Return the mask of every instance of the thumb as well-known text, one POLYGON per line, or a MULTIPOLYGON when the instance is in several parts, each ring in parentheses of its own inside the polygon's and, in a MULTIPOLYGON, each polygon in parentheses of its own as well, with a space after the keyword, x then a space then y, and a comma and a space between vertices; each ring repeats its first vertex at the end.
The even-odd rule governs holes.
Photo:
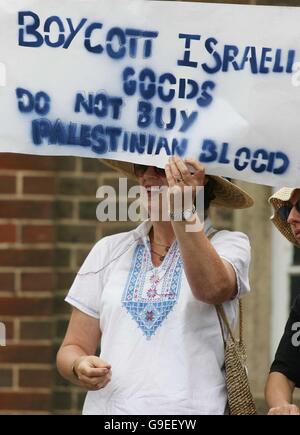
POLYGON ((94 356, 92 356, 90 360, 90 362, 94 368, 105 368, 110 369, 111 367, 112 366, 105 361, 98 357, 94 356))

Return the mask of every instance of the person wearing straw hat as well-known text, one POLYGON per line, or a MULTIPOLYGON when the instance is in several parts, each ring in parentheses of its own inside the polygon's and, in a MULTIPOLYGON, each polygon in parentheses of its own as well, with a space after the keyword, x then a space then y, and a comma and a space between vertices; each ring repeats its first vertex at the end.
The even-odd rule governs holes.
POLYGON ((173 196, 182 195, 186 187, 192 189, 194 202, 196 187, 204 189, 206 213, 211 205, 242 209, 252 206, 253 200, 248 194, 224 178, 215 176, 205 176, 204 167, 196 160, 172 157, 164 169, 115 161, 105 161, 125 175, 136 180, 146 190, 149 201, 149 218, 132 231, 103 238, 95 245, 78 273, 66 299, 74 307, 66 336, 57 356, 57 367, 62 376, 71 382, 88 390, 83 414, 138 415, 223 414, 227 412, 227 395, 224 374, 224 345, 215 304, 223 304, 231 325, 235 323, 237 299, 249 291, 248 271, 250 259, 250 245, 247 236, 240 232, 222 231, 215 232, 208 216, 197 231, 187 232, 185 226, 197 223, 200 219, 192 203, 190 208, 178 210, 175 200, 169 202, 169 220, 152 220, 152 211, 158 191, 165 187, 173 196), (101 357, 94 356, 101 341, 101 357))
MULTIPOLYGON (((293 404, 293 395, 295 387, 300 388, 300 293, 294 303, 282 338, 276 353, 275 359, 271 367, 270 374, 267 381, 265 392, 266 399, 269 409, 269 415, 300 415, 300 410, 297 406, 293 404)), ((274 213, 271 219, 280 232, 292 243, 298 248, 300 248, 300 188, 282 188, 272 196, 269 200, 274 209, 274 213)))

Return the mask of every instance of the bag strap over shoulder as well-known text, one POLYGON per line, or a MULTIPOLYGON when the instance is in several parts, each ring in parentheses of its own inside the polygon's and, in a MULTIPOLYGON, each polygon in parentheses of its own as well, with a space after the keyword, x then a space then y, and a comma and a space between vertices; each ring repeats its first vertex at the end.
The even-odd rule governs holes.
MULTIPOLYGON (((224 329, 224 325, 226 328, 228 333, 233 341, 235 341, 235 336, 229 323, 223 305, 216 305, 215 307, 216 309, 221 328, 224 345, 226 344, 226 335, 224 329)), ((239 342, 243 344, 243 311, 242 302, 239 298, 238 304, 239 302, 239 342)), ((208 237, 209 241, 210 240, 219 232, 217 231, 213 231, 208 237)))
MULTIPOLYGON (((216 305, 215 307, 216 309, 221 328, 224 344, 226 343, 226 337, 224 329, 224 324, 232 340, 235 341, 235 337, 234 333, 231 328, 226 315, 223 305, 216 305)), ((243 341, 243 314, 242 301, 240 300, 238 301, 239 305, 239 341, 242 345, 243 341)))

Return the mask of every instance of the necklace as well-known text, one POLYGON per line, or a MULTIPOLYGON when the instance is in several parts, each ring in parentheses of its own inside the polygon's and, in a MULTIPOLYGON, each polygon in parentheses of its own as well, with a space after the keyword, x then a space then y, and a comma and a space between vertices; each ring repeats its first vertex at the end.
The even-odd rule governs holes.
POLYGON ((159 246, 161 246, 165 248, 165 254, 163 257, 162 255, 158 253, 153 250, 150 251, 153 252, 153 253, 160 256, 164 259, 168 251, 170 250, 171 246, 169 245, 165 245, 154 241, 154 237, 153 230, 152 228, 150 235, 149 234, 150 243, 151 245, 151 238, 152 240, 152 244, 159 246))
POLYGON ((152 243, 155 245, 161 246, 166 248, 166 252, 167 251, 170 249, 170 245, 165 245, 158 243, 153 240, 152 243))
POLYGON ((169 249, 166 249, 166 254, 164 255, 161 254, 157 252, 152 249, 151 248, 151 252, 156 255, 160 257, 159 258, 161 262, 164 261, 165 258, 167 253, 169 249))
POLYGON ((163 245, 156 243, 153 241, 152 243, 156 245, 163 246, 165 249, 165 253, 164 255, 159 253, 152 249, 151 250, 152 253, 160 257, 160 261, 163 262, 167 254, 170 249, 170 246, 163 245))
POLYGON ((168 253, 171 248, 171 246, 169 245, 162 244, 154 241, 154 235, 153 228, 152 228, 149 235, 150 246, 150 250, 154 255, 158 256, 160 261, 163 262, 166 257, 168 253), (166 253, 162 254, 152 249, 151 243, 154 245, 160 246, 164 248, 165 252, 166 253))

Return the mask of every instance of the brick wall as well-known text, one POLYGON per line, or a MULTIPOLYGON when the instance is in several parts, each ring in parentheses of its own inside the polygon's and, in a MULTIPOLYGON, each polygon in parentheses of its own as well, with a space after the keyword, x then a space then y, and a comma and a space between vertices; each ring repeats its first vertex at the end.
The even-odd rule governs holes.
POLYGON ((41 413, 77 412, 81 407, 83 393, 77 388, 66 385, 55 371, 55 355, 64 335, 69 315, 69 308, 63 300, 82 261, 96 240, 108 234, 133 227, 129 224, 99 224, 96 219, 96 191, 99 185, 116 183, 117 176, 98 161, 93 159, 36 157, 10 154, 0 154, 0 321, 7 325, 7 347, 0 347, 0 413, 41 413))

